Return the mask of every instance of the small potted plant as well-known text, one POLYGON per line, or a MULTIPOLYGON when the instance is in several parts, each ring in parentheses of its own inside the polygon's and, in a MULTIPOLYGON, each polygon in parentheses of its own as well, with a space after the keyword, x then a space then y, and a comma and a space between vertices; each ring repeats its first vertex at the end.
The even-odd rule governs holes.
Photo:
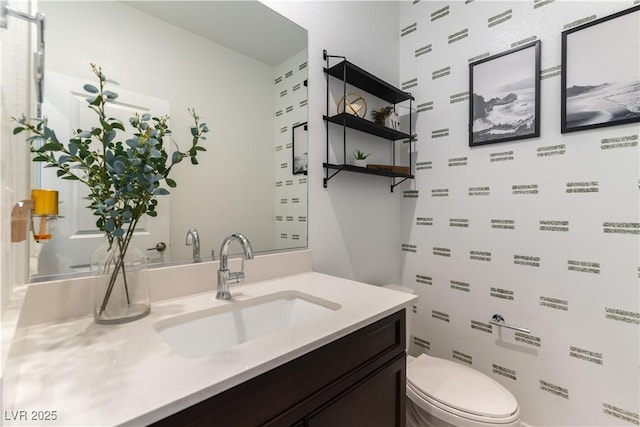
POLYGON ((358 149, 355 150, 353 154, 355 159, 353 163, 354 166, 362 167, 366 167, 367 166, 366 159, 370 154, 366 154, 362 151, 358 149))
POLYGON ((394 110, 394 106, 387 106, 371 112, 375 123, 397 130, 399 124, 398 117, 394 110))

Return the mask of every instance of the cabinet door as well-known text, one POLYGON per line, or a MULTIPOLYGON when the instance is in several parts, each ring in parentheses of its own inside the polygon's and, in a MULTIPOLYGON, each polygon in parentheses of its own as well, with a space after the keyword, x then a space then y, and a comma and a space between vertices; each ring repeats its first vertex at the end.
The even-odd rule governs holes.
POLYGON ((405 427, 405 371, 406 355, 402 355, 383 367, 371 376, 362 381, 306 418, 305 427, 338 427, 342 426, 357 427, 405 427))

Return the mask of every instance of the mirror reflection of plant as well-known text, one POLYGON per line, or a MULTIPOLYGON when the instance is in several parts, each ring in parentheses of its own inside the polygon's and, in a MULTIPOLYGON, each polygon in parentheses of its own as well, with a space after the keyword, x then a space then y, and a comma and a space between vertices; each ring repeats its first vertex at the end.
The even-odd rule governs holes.
MULTIPOLYGON (((105 88, 107 83, 118 84, 106 78, 99 66, 91 64, 92 71, 99 80, 98 87, 87 83, 83 89, 89 93, 88 107, 97 113, 100 125, 89 130, 76 129, 67 144, 60 142, 52 129, 47 126, 47 121, 42 119, 12 118, 21 124, 13 129, 13 134, 28 131, 31 135, 27 138, 35 155, 32 161, 45 163, 45 167, 57 169, 56 174, 61 179, 81 182, 89 188, 89 207, 98 218, 95 226, 105 233, 111 246, 116 237, 123 259, 139 220, 143 215, 156 216, 157 196, 170 194, 168 190, 160 185, 163 180, 168 188, 175 188, 177 183, 169 177, 172 168, 188 156, 193 165, 198 165, 197 154, 207 149, 200 145, 209 129, 206 124, 201 122, 194 109, 188 109, 195 125, 191 128, 192 141, 189 150, 182 152, 176 147, 170 158, 167 151, 172 143, 168 116, 154 117, 148 114, 136 114, 128 120, 134 135, 124 142, 117 140, 117 131, 125 131, 125 125, 117 119, 107 116, 105 106, 117 98, 118 94, 105 88)), ((113 279, 119 268, 123 269, 122 260, 118 260, 113 279)))

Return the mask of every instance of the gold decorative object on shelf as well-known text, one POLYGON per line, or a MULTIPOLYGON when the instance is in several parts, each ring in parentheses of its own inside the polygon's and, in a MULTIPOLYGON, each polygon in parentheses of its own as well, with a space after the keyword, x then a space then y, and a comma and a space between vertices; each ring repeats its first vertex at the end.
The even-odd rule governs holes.
POLYGON ((365 99, 361 94, 350 92, 352 93, 347 93, 342 97, 340 99, 337 104, 337 110, 338 114, 345 112, 356 116, 361 118, 365 118, 367 111, 367 104, 365 99))

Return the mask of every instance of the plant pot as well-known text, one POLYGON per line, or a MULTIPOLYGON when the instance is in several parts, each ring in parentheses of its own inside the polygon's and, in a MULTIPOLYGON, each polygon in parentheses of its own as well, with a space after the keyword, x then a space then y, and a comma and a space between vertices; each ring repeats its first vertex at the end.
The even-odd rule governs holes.
POLYGON ((95 296, 94 319, 97 324, 121 324, 141 319, 150 313, 150 303, 147 262, 146 254, 130 243, 121 238, 114 238, 111 246, 107 240, 96 249, 92 256, 91 269, 95 276, 95 296))
POLYGON ((366 159, 355 159, 353 162, 353 166, 362 167, 367 167, 367 163, 366 159))
POLYGON ((384 125, 389 128, 396 130, 399 130, 399 118, 397 114, 393 112, 388 116, 386 117, 384 121, 384 125))

